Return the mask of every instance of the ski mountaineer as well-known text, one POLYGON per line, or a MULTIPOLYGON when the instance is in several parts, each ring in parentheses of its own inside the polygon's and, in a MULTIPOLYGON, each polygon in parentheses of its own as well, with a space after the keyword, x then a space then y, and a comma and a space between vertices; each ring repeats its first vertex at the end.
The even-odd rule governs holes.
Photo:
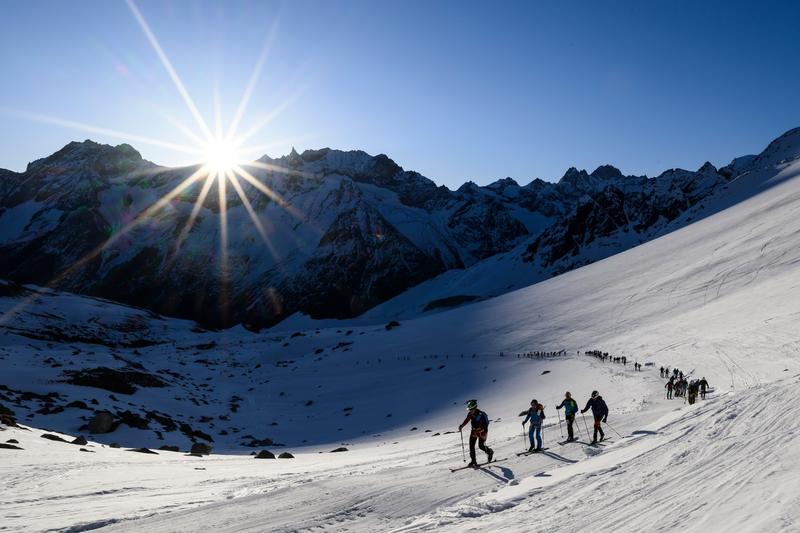
POLYGON ((530 419, 529 435, 530 445, 529 452, 538 451, 542 451, 542 438, 541 433, 542 423, 545 417, 544 411, 544 406, 538 403, 537 399, 532 399, 530 405, 531 405, 527 412, 526 418, 522 421, 523 427, 530 419), (534 437, 536 440, 536 446, 534 442, 534 437))
POLYGON ((488 434, 489 419, 486 413, 478 409, 477 400, 472 399, 467 402, 467 406, 468 412, 467 416, 459 427, 459 433, 464 426, 471 422, 471 432, 469 440, 469 448, 471 461, 468 466, 477 467, 475 445, 477 440, 479 448, 487 454, 487 462, 491 462, 494 453, 492 449, 486 446, 486 441, 488 434))
POLYGON ((699 381, 692 381, 688 388, 688 402, 691 406, 695 403, 699 390, 699 381))
POLYGON ((700 393, 701 399, 705 399, 706 394, 708 386, 709 386, 707 381, 705 377, 702 377, 702 378, 699 383, 700 389, 700 393))
POLYGON ((571 442, 575 440, 573 429, 573 424, 575 419, 575 415, 579 409, 576 401, 571 396, 571 392, 566 392, 564 400, 555 408, 560 410, 563 406, 565 410, 565 417, 567 424, 568 437, 566 442, 571 442))
POLYGON ((594 419, 594 435, 591 444, 596 444, 598 441, 597 435, 600 434, 600 441, 604 440, 604 433, 601 426, 601 422, 607 421, 608 412, 609 412, 607 405, 597 391, 593 391, 590 398, 581 413, 584 413, 591 408, 594 419))
POLYGON ((665 386, 667 390, 667 399, 672 399, 673 395, 673 391, 674 383, 672 378, 671 377, 665 386))

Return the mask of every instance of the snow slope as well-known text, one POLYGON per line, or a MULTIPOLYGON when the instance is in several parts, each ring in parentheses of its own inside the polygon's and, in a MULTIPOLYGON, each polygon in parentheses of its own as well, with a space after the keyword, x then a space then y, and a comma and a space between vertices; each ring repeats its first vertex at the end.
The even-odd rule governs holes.
MULTIPOLYGON (((310 329, 293 338, 293 331, 196 333, 186 326, 174 341, 192 344, 196 338, 219 340, 205 355, 231 361, 256 356, 297 362, 298 370, 273 370, 281 388, 300 387, 304 398, 322 384, 312 406, 255 391, 247 397, 270 413, 294 419, 284 435, 295 460, 260 461, 240 456, 185 457, 164 451, 157 458, 95 446, 95 454, 79 452, 73 445, 43 441, 36 432, 9 428, 1 433, 17 439, 24 450, 2 450, 0 503, 7 531, 106 527, 110 531, 265 531, 463 531, 493 529, 504 531, 675 531, 795 531, 800 520, 799 449, 792 445, 798 434, 798 318, 800 314, 800 216, 800 144, 787 138, 779 151, 764 158, 730 185, 727 208, 673 233, 597 263, 500 297, 399 324, 396 328, 310 329), (601 447, 554 444, 559 431, 553 407, 569 389, 582 405, 591 389, 599 389, 611 406, 612 441, 601 447), (573 353, 594 347, 644 363, 682 368, 693 377, 706 376, 718 392, 695 406, 663 399, 663 383, 652 366, 640 371, 573 353), (476 397, 493 419, 489 440, 501 462, 478 471, 448 471, 461 463, 461 441, 453 431, 464 415, 463 400, 476 397), (514 455, 523 445, 518 414, 533 396, 549 408, 545 438, 551 453, 530 457, 514 455), (520 351, 564 349, 569 356, 542 360, 516 357, 520 351), (349 453, 319 454, 341 444, 344 432, 349 453), (351 417, 341 413, 349 401, 355 404, 351 417), (313 353, 324 345, 328 357, 313 353), (353 344, 333 350, 339 341, 353 344)), ((18 333, 4 332, 3 375, 15 370, 33 350, 18 333)), ((170 358, 164 345, 139 349, 145 367, 170 358)), ((51 384, 28 375, 26 386, 44 392, 51 384)), ((146 406, 161 398, 136 392, 136 403, 146 406)), ((185 377, 191 381, 214 377, 199 368, 185 377)), ((214 389, 231 386, 218 370, 214 389)), ((254 423, 260 413, 254 409, 240 424, 254 423)))

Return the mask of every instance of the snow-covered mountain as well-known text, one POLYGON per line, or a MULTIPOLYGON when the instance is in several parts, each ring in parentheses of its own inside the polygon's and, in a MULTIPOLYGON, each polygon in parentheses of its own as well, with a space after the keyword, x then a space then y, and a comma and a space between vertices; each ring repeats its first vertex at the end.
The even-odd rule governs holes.
MULTIPOLYGON (((460 531, 484 529, 507 531, 588 531, 599 527, 619 531, 794 531, 798 522, 798 407, 800 287, 797 274, 800 261, 800 136, 796 130, 777 140, 760 156, 736 164, 748 168, 727 181, 725 192, 702 201, 706 215, 681 228, 603 260, 492 299, 404 321, 393 327, 359 326, 252 332, 240 327, 217 332, 102 300, 8 283, 0 284, 0 417, 15 416, 22 429, 3 424, 0 469, 5 526, 13 530, 189 531, 199 527, 224 531, 460 531), (567 389, 583 404, 591 390, 599 389, 610 407, 605 446, 555 443, 563 427, 553 409, 567 389), (500 462, 477 471, 449 471, 463 463, 458 427, 468 398, 477 398, 492 419, 489 442, 500 462), (666 398, 657 367, 664 365, 708 378, 716 391, 695 406, 666 398), (527 457, 515 455, 525 444, 518 414, 533 398, 546 405, 545 453, 527 457), (127 447, 212 443, 215 451, 242 453, 197 458, 167 451, 145 455, 108 447, 114 440, 127 447), (596 348, 645 364, 642 371, 581 354, 596 348), (251 459, 249 446, 293 453, 294 459, 267 461, 251 459), (109 412, 114 431, 90 433, 86 427, 100 410, 109 412), (85 434, 89 442, 77 446, 41 438, 43 431, 63 438, 85 434), (536 350, 561 353, 549 358, 518 357, 536 350), (342 445, 349 451, 324 454, 342 445)), ((579 417, 576 430, 583 441, 590 428, 579 417)))
POLYGON ((655 178, 625 176, 613 166, 602 166, 590 173, 572 168, 556 183, 536 180, 522 187, 509 177, 482 188, 470 182, 453 192, 412 171, 406 171, 385 155, 371 156, 361 151, 311 150, 274 159, 264 156, 251 174, 283 200, 266 196, 245 180, 240 183, 267 235, 266 244, 233 186, 227 189, 228 258, 221 251, 221 216, 217 194, 209 194, 188 236, 181 238, 204 182, 197 182, 121 237, 118 232, 197 169, 159 167, 145 160, 128 144, 115 147, 87 142, 70 144, 49 157, 32 162, 23 173, 0 171, 0 277, 22 283, 33 283, 122 302, 216 326, 242 323, 256 327, 273 324, 297 312, 315 318, 352 318, 398 296, 402 299, 364 317, 409 316, 507 292, 626 249, 689 223, 688 212, 759 161, 749 156, 718 170, 708 163, 697 171, 671 170, 655 178), (424 282, 437 278, 467 280, 487 270, 483 262, 507 260, 512 276, 493 275, 490 288, 431 290, 424 282), (425 287, 425 300, 401 294, 414 286, 425 287), (396 303, 415 300, 397 314, 396 303))

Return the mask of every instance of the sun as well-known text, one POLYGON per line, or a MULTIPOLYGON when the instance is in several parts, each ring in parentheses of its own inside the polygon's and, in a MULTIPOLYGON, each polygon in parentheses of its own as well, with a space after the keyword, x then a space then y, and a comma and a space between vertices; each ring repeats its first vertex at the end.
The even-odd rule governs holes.
POLYGON ((239 165, 244 163, 239 147, 234 143, 221 139, 217 139, 207 144, 203 149, 205 165, 208 170, 210 175, 227 175, 239 165))

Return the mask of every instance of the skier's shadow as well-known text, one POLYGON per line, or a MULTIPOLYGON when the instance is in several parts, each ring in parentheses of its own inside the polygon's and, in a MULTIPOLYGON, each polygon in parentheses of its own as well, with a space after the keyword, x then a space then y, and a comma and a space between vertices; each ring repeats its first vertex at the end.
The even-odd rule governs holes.
POLYGON ((564 457, 560 455, 550 451, 543 451, 542 454, 561 461, 568 463, 577 463, 578 461, 564 457))
POLYGON ((506 483, 510 480, 514 479, 514 475, 512 470, 508 468, 494 465, 491 466, 501 469, 502 476, 490 470, 485 468, 481 469, 482 471, 501 482, 506 483))

